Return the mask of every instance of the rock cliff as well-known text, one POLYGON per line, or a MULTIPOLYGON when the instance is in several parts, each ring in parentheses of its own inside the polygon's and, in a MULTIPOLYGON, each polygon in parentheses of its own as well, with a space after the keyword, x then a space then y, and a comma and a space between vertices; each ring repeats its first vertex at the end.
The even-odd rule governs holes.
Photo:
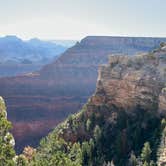
MULTIPOLYGON (((164 46, 152 52, 131 57, 125 56, 110 56, 108 65, 100 65, 96 89, 95 93, 89 99, 87 103, 83 108, 81 112, 68 118, 65 122, 58 126, 58 128, 51 135, 57 134, 68 142, 77 143, 82 143, 86 141, 92 142, 93 138, 95 150, 92 154, 94 158, 87 161, 94 163, 91 165, 98 165, 113 160, 116 166, 129 165, 128 161, 130 153, 134 152, 139 159, 141 149, 146 141, 149 141, 152 148, 152 158, 155 162, 158 145, 158 141, 160 140, 160 122, 161 118, 166 117, 165 111, 166 107, 165 103, 166 99, 165 93, 166 71, 166 47, 164 46), (96 141, 97 137, 99 137, 100 141, 96 141), (96 128, 98 128, 97 136, 96 135, 96 128)), ((162 156, 160 160, 166 161, 162 156)))
MULTIPOLYGON (((86 119, 90 115, 104 105, 110 110, 112 108, 116 109, 125 111, 125 113, 129 115, 136 114, 138 110, 146 111, 148 113, 154 113, 155 116, 159 117, 166 116, 166 95, 165 91, 166 73, 166 48, 161 47, 157 50, 152 52, 131 57, 125 56, 118 56, 114 55, 109 57, 109 65, 100 65, 98 75, 96 90, 94 94, 88 101, 88 102, 85 108, 86 119)), ((99 110, 99 114, 103 114, 102 109, 101 112, 99 110)), ((117 113, 116 110, 113 114, 116 118, 115 114, 117 113)), ((108 118, 106 113, 104 118, 108 118)), ((70 137, 65 137, 68 139, 70 137)))
POLYGON ((45 139, 41 141, 41 145, 37 153, 36 160, 40 156, 45 155, 45 162, 50 161, 57 151, 55 150, 57 145, 62 147, 64 155, 68 156, 74 162, 80 160, 81 165, 88 166, 92 165, 94 166, 109 165, 109 163, 113 163, 117 166, 130 166, 132 161, 141 165, 157 163, 157 156, 158 158, 158 162, 164 164, 165 162, 165 146, 163 149, 162 143, 165 139, 166 123, 166 119, 160 120, 166 117, 165 111, 166 107, 165 103, 166 99, 165 93, 166 71, 166 45, 161 44, 161 47, 151 52, 134 56, 119 56, 113 55, 109 57, 109 63, 106 65, 100 65, 95 93, 91 96, 80 112, 68 117, 65 121, 57 126, 54 131, 49 134, 45 139), (82 153, 81 157, 70 157, 71 149, 76 146, 79 147, 82 153), (148 146, 149 151, 145 160, 142 154, 144 149, 146 148, 145 145, 148 146), (67 147, 73 145, 73 147, 67 150, 67 147), (59 143, 55 144, 55 139, 59 143))
POLYGON ((165 72, 166 66, 166 50, 162 50, 154 53, 148 53, 150 54, 141 55, 133 57, 117 56, 111 56, 109 61, 109 65, 103 66, 100 67, 96 95, 92 97, 92 101, 95 101, 94 104, 98 105, 98 99, 102 100, 109 105, 113 104, 117 107, 121 107, 129 112, 139 105, 140 108, 151 111, 159 107, 158 111, 160 111, 163 115, 166 107, 165 102, 165 94, 166 70, 165 72), (104 92, 105 96, 101 96, 100 92, 104 92))

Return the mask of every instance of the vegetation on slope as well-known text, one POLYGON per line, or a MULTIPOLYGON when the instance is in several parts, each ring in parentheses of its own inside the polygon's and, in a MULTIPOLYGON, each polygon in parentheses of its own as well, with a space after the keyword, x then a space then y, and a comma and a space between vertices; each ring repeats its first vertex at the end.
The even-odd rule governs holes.
POLYGON ((13 146, 14 148, 14 140, 12 136, 9 132, 9 131, 11 128, 11 123, 7 120, 6 115, 7 117, 6 113, 6 109, 4 101, 0 96, 0 166, 7 166, 14 165, 13 157, 15 156, 15 152, 13 146))
POLYGON ((154 164, 156 161, 156 152, 160 138, 161 129, 160 124, 160 119, 157 118, 149 113, 141 114, 139 109, 136 114, 129 117, 124 112, 120 111, 118 116, 116 120, 109 116, 108 115, 109 111, 111 116, 111 109, 106 109, 103 105, 103 108, 96 108, 96 112, 92 113, 87 116, 86 111, 83 111, 77 115, 70 117, 62 124, 57 127, 54 132, 50 133, 50 135, 41 141, 41 144, 34 158, 33 164, 38 162, 38 165, 44 164, 52 166, 55 162, 57 166, 66 165, 100 166, 105 164, 106 165, 111 163, 119 166, 130 165, 134 165, 133 157, 135 159, 135 163, 143 165, 147 164, 150 165, 154 164), (102 110, 107 114, 107 119, 103 116, 102 110), (146 128, 142 125, 149 125, 146 128), (79 133, 79 136, 76 134, 79 133), (120 121, 117 119, 121 119, 120 121), (70 136, 68 135, 70 132, 70 136))
POLYGON ((84 107, 82 111, 69 117, 52 132, 47 137, 42 139, 40 143, 40 147, 36 150, 30 147, 25 147, 23 154, 16 156, 13 146, 14 146, 14 140, 9 131, 11 127, 11 123, 7 121, 4 102, 1 98, 0 126, 1 132, 0 147, 0 163, 2 166, 6 165, 15 166, 77 166, 106 166, 111 164, 117 166, 132 165, 130 166, 139 165, 146 165, 151 166, 155 165, 157 148, 160 141, 160 136, 166 124, 163 119, 161 126, 160 123, 160 118, 153 112, 148 112, 138 107, 133 114, 128 114, 123 110, 116 107, 108 107, 107 105, 93 106, 89 103, 84 107), (88 108, 93 107, 93 112, 88 108))

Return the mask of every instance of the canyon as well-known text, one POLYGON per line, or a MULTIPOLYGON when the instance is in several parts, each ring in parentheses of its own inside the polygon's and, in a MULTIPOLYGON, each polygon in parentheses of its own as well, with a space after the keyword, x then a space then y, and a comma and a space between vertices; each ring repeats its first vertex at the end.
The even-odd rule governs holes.
MULTIPOLYGON (((159 166, 165 165, 165 161, 166 115, 166 45, 162 44, 159 48, 152 51, 134 56, 116 55, 109 56, 108 63, 99 66, 97 83, 95 91, 84 105, 80 111, 68 117, 61 123, 41 141, 40 145, 37 151, 35 162, 39 163, 54 161, 54 156, 64 156, 77 165, 99 166, 104 165, 104 166, 111 165, 122 166, 141 165, 155 165, 155 163, 159 166), (82 151, 81 155, 78 154, 82 151), (147 158, 144 157, 146 154, 147 158)), ((61 159, 56 161, 60 163, 66 161, 61 159)))
MULTIPOLYGON (((99 65, 107 63, 109 54, 124 54, 128 56, 132 56, 135 54, 145 53, 157 48, 162 42, 166 42, 166 38, 148 38, 126 37, 88 36, 66 51, 56 60, 52 63, 45 66, 40 70, 38 71, 23 75, 14 77, 6 77, 0 79, 0 95, 5 99, 7 106, 9 119, 13 122, 14 126, 12 132, 14 134, 16 141, 16 149, 19 153, 25 145, 36 146, 40 138, 44 136, 69 115, 78 111, 93 93, 95 89, 99 65)), ((131 95, 133 95, 125 91, 121 95, 117 96, 119 102, 131 95)), ((108 92, 116 87, 118 91, 117 83, 115 81, 113 86, 108 86, 108 92)), ((93 99, 96 103, 102 99, 98 97, 93 99)), ((123 69, 117 68, 114 72, 115 77, 118 71, 123 69)), ((125 108, 126 107, 125 103, 121 102, 121 106, 125 108)), ((132 101, 128 100, 128 106, 132 105, 132 101)), ((161 100, 164 100, 161 94, 161 100)), ((115 64, 111 63, 115 65, 117 60, 115 60, 115 64)), ((121 75, 117 76, 121 78, 121 75)), ((144 102, 141 99, 140 102, 144 102)), ((161 104, 162 109, 163 104, 161 104)))

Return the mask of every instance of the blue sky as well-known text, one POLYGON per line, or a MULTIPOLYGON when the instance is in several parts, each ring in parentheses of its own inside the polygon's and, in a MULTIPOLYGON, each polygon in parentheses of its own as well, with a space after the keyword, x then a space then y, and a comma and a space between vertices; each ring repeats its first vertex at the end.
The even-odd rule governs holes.
POLYGON ((106 35, 121 36, 119 35, 128 36, 145 36, 166 37, 166 0, 0 0, 0 36, 8 35, 13 34, 25 39, 36 37, 44 39, 80 39, 88 35, 106 35))

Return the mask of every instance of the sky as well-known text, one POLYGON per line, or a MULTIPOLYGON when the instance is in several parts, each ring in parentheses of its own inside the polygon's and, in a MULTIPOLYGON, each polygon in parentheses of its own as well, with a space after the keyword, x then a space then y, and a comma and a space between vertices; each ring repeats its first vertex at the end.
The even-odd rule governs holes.
POLYGON ((79 40, 85 37, 90 35, 109 36, 141 36, 162 37, 166 37, 166 0, 0 0, 0 36, 11 35, 16 35, 24 39, 27 39, 36 37, 42 39, 64 39, 79 40))

